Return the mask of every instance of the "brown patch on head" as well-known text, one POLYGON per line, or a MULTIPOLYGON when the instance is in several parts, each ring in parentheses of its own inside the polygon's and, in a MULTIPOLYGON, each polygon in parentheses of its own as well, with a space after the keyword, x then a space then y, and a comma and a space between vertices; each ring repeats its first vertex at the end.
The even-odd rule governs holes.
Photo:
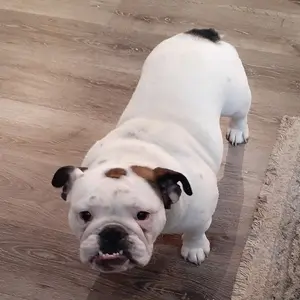
POLYGON ((111 169, 105 172, 105 176, 106 176, 110 178, 118 179, 122 177, 122 176, 126 176, 127 174, 126 170, 121 168, 114 168, 112 169, 111 169))

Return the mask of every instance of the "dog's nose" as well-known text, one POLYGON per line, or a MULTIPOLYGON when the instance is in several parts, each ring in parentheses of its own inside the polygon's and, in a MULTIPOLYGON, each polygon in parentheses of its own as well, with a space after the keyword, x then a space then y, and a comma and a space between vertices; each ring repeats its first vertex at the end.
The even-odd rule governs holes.
POLYGON ((99 234, 100 239, 99 242, 100 246, 100 250, 104 253, 116 253, 123 249, 124 247, 124 241, 126 237, 128 234, 121 226, 113 225, 109 225, 104 228, 99 234))

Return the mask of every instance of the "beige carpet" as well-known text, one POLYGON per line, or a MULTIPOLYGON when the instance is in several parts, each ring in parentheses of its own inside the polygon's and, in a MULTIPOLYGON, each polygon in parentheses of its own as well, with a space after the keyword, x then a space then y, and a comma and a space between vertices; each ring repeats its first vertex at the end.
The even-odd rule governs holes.
POLYGON ((260 193, 251 230, 244 250, 233 291, 232 300, 285 300, 300 299, 300 184, 300 118, 285 116, 282 120, 276 143, 272 152, 266 174, 265 180, 260 193))

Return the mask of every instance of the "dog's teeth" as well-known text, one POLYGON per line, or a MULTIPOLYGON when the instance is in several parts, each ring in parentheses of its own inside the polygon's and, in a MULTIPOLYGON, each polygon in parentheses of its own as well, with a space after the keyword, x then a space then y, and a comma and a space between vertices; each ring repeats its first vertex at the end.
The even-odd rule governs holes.
POLYGON ((108 254, 110 253, 103 253, 103 252, 99 250, 98 253, 98 255, 104 258, 113 257, 113 256, 117 257, 121 255, 123 255, 124 251, 122 250, 118 251, 120 252, 112 253, 108 254))

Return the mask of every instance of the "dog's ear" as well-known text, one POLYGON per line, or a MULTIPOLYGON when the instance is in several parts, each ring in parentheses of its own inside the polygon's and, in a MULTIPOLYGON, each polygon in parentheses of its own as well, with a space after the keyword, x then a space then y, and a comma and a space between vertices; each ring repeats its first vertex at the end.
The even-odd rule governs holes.
POLYGON ((151 169, 146 167, 138 166, 132 166, 132 170, 138 175, 142 177, 148 181, 154 188, 158 189, 160 195, 163 201, 165 209, 170 209, 172 204, 176 203, 179 199, 181 195, 182 191, 180 186, 178 183, 179 181, 182 185, 183 189, 186 194, 190 196, 193 194, 192 189, 188 180, 183 174, 169 169, 163 168, 159 168, 151 169))
POLYGON ((163 168, 158 168, 153 169, 154 177, 154 181, 156 185, 157 185, 159 189, 166 209, 170 209, 171 205, 177 202, 180 197, 182 192, 181 188, 178 184, 179 181, 182 185, 183 189, 186 194, 190 196, 193 194, 192 189, 188 180, 183 174, 175 171, 163 168))
POLYGON ((70 190, 72 184, 78 177, 82 176, 83 172, 88 168, 69 166, 63 166, 56 171, 52 179, 52 186, 56 188, 63 188, 61 195, 61 199, 65 200, 67 199, 67 195, 70 190))

